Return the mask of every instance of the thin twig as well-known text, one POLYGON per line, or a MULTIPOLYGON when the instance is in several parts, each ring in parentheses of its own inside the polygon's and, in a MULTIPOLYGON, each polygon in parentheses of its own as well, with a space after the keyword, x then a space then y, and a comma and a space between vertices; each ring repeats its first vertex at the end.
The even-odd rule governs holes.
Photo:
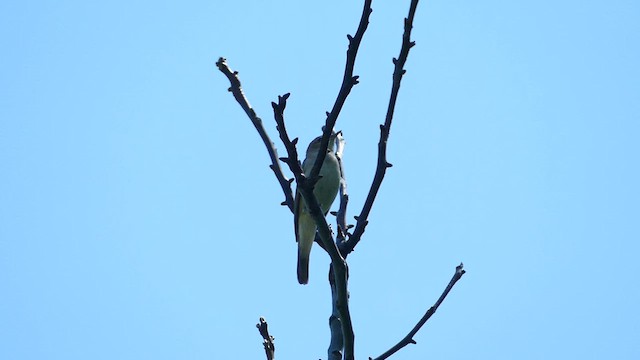
POLYGON ((347 35, 349 42, 345 69, 341 86, 331 111, 327 112, 327 116, 323 132, 322 140, 319 148, 321 149, 317 157, 310 175, 311 179, 318 176, 322 164, 326 155, 326 151, 321 150, 327 148, 330 136, 332 132, 340 112, 353 86, 358 83, 358 76, 353 75, 357 53, 361 42, 369 23, 369 17, 372 11, 371 6, 372 0, 365 0, 363 10, 358 28, 354 36, 347 35))
POLYGON ((287 164, 292 172, 297 183, 303 182, 306 180, 298 155, 296 147, 298 140, 297 138, 291 140, 288 135, 284 120, 284 111, 286 107, 286 102, 290 95, 289 93, 279 96, 278 97, 278 103, 272 102, 271 104, 273 109, 276 126, 279 136, 284 145, 288 155, 288 157, 282 157, 278 159, 287 164))
POLYGON ((416 342, 413 338, 415 335, 430 318, 433 315, 444 300, 458 280, 465 274, 462 263, 456 267, 454 275, 445 289, 434 305, 427 311, 414 327, 403 339, 390 349, 373 360, 385 360, 396 352, 409 344, 416 344, 416 342))
POLYGON ((404 66, 408 56, 409 51, 415 44, 410 38, 412 28, 418 0, 412 0, 410 6, 408 17, 404 19, 404 30, 402 43, 398 59, 392 59, 395 65, 391 93, 384 125, 380 125, 380 138, 378 146, 378 158, 377 167, 371 187, 360 215, 356 216, 356 226, 353 233, 346 242, 340 244, 340 248, 345 257, 352 251, 360 240, 363 233, 368 222, 368 217, 386 172, 386 169, 392 166, 386 159, 386 149, 392 121, 401 81, 402 77, 405 73, 404 66))
POLYGON ((338 212, 333 212, 331 213, 337 217, 336 221, 338 230, 336 240, 339 245, 342 242, 346 239, 348 227, 346 220, 346 213, 348 202, 347 183, 342 158, 345 145, 345 140, 340 131, 336 137, 336 150, 335 154, 339 165, 340 173, 340 181, 339 194, 340 202, 338 212))
POLYGON ((277 150, 267 134, 262 124, 262 120, 257 115, 253 108, 250 105, 242 89, 237 71, 232 71, 228 66, 225 58, 220 57, 216 64, 218 68, 228 79, 231 85, 228 91, 232 92, 233 96, 245 112, 258 132, 266 147, 272 163, 269 166, 274 173, 280 185, 285 196, 285 201, 281 204, 288 206, 293 213, 294 201, 291 188, 291 183, 294 179, 287 179, 282 170, 278 161, 278 157, 277 150))
POLYGON ((275 338, 269 334, 268 329, 268 325, 266 321, 263 317, 260 317, 259 322, 256 326, 258 329, 260 334, 263 338, 263 344, 267 360, 271 360, 275 359, 275 346, 274 344, 275 338))

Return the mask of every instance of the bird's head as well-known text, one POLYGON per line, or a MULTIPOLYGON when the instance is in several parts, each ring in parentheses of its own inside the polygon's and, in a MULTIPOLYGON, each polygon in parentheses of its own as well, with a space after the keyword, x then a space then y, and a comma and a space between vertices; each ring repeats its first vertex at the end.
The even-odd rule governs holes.
MULTIPOLYGON (((307 157, 313 156, 315 159, 315 154, 317 154, 320 149, 322 139, 322 135, 314 139, 309 145, 308 149, 307 150, 307 157)), ((331 151, 334 151, 336 137, 337 133, 333 131, 332 132, 330 136, 328 144, 327 149, 331 151)))

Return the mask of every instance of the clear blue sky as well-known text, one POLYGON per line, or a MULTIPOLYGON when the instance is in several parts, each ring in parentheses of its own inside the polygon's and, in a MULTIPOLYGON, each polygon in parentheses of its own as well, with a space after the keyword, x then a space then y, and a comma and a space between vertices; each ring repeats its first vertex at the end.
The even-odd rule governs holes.
MULTIPOLYGON (((268 166, 268 156, 252 125, 227 91, 228 81, 213 65, 219 56, 226 56, 232 69, 239 71, 246 93, 275 140, 270 103, 280 94, 292 92, 286 115, 290 133, 306 143, 317 135, 341 82, 348 34, 356 31, 361 1, 308 3, 297 1, 107 1, 4 1, 0 7, 0 359, 264 359, 255 323, 261 315, 269 320, 279 359, 326 359, 330 305, 327 279, 328 257, 316 248, 312 254, 309 286, 298 286, 295 274, 296 249, 290 212, 279 204, 284 198, 268 166)), ((637 278, 640 234, 640 135, 640 4, 635 1, 608 1, 424 1, 419 5, 413 37, 417 44, 410 54, 389 143, 389 169, 362 241, 351 256, 351 299, 358 359, 379 355, 403 336, 438 297, 461 260, 469 270, 434 317, 397 359, 640 359, 640 282, 637 278)), ((355 68, 362 81, 353 91, 337 124, 347 139, 345 158, 351 198, 349 217, 358 214, 372 178, 379 125, 383 120, 391 82, 391 58, 397 55, 409 1, 373 1, 374 12, 355 68)))

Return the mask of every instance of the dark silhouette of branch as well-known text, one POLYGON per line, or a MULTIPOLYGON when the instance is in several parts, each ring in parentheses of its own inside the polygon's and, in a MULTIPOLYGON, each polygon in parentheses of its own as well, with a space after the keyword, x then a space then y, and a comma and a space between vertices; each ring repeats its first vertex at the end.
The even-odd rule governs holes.
MULTIPOLYGON (((347 35, 349 42, 345 69, 341 86, 331 111, 327 112, 327 116, 323 132, 323 137, 319 148, 324 150, 328 146, 329 138, 334 127, 340 112, 351 90, 358 82, 358 76, 353 75, 357 53, 361 42, 369 23, 369 17, 372 11, 371 6, 372 0, 365 0, 363 10, 358 28, 354 36, 347 35)), ((311 178, 315 178, 318 174, 327 152, 321 151, 317 157, 310 175, 311 178)))
MULTIPOLYGON (((332 301, 339 317, 340 331, 336 331, 337 326, 329 326, 332 330, 332 338, 329 353, 330 358, 341 352, 333 347, 341 343, 344 347, 344 358, 348 360, 354 359, 354 335, 348 306, 347 273, 347 264, 337 247, 325 218, 320 209, 313 193, 313 187, 318 179, 319 172, 326 155, 326 149, 332 132, 340 112, 353 86, 358 83, 358 77, 353 75, 356 57, 361 42, 368 25, 371 12, 371 0, 365 0, 359 25, 354 37, 347 35, 349 43, 343 81, 335 102, 331 111, 327 113, 320 150, 311 172, 307 178, 303 175, 295 146, 296 139, 289 141, 284 123, 283 114, 286 104, 286 97, 279 97, 278 104, 272 103, 274 114, 279 132, 288 154, 288 158, 281 159, 287 163, 294 174, 299 190, 318 226, 318 233, 321 245, 330 256, 335 283, 331 284, 332 288, 332 301), (342 337, 338 341, 337 337, 342 337)), ((341 189, 346 188, 343 176, 341 189)), ((336 311, 331 315, 335 322, 336 311)), ((346 224, 342 230, 346 233, 346 224)), ((346 199, 342 195, 340 199, 346 199)))
POLYGON ((347 277, 347 263, 341 255, 334 240, 328 223, 313 192, 314 186, 319 179, 318 175, 306 177, 303 173, 296 149, 297 138, 290 141, 284 122, 284 112, 288 95, 278 96, 278 103, 272 102, 275 120, 280 137, 287 151, 288 157, 279 159, 286 163, 294 175, 297 183, 297 189, 304 199, 310 214, 314 218, 322 245, 331 258, 331 266, 335 280, 336 296, 336 303, 342 327, 341 327, 344 340, 345 360, 353 360, 354 337, 352 324, 348 304, 347 277))
MULTIPOLYGON (((345 359, 353 359, 353 342, 354 336, 348 309, 347 276, 347 264, 339 252, 328 225, 313 194, 313 187, 317 181, 321 165, 324 160, 326 153, 322 150, 317 157, 316 162, 309 177, 305 177, 302 171, 296 148, 297 139, 289 140, 284 123, 283 115, 289 93, 279 97, 278 104, 272 103, 278 131, 287 151, 288 157, 280 159, 288 164, 295 177, 300 191, 312 215, 318 224, 318 233, 323 247, 329 254, 332 260, 332 268, 334 272, 337 297, 334 302, 339 310, 345 347, 345 359)), ((349 44, 343 82, 331 112, 327 112, 327 117, 323 132, 323 137, 320 149, 326 148, 339 114, 352 88, 358 81, 358 76, 352 76, 358 49, 369 22, 369 16, 371 12, 371 0, 365 0, 360 23, 354 37, 348 35, 349 44)), ((262 121, 251 107, 243 93, 237 74, 229 69, 224 58, 220 58, 216 64, 227 77, 232 85, 229 89, 233 94, 237 101, 245 111, 260 134, 269 152, 272 162, 271 166, 283 189, 286 199, 284 203, 293 211, 293 198, 290 185, 291 181, 285 178, 277 161, 278 157, 275 148, 262 127, 262 121)))
POLYGON ((393 166, 386 160, 386 149, 395 107, 402 78, 406 71, 404 68, 408 55, 409 51, 415 44, 410 38, 412 28, 418 0, 412 0, 410 6, 408 17, 404 19, 404 30, 402 43, 400 53, 398 58, 392 60, 395 66, 393 76, 393 80, 391 92, 385 123, 380 126, 380 138, 378 146, 378 160, 373 182, 360 215, 356 216, 356 226, 354 231, 347 241, 340 244, 341 253, 346 257, 355 247, 360 240, 363 233, 368 222, 368 217, 379 189, 382 183, 387 168, 393 166))
POLYGON ((385 360, 396 352, 409 344, 416 344, 416 342, 413 338, 415 335, 430 318, 433 315, 444 300, 458 280, 465 274, 462 263, 456 267, 454 275, 445 289, 434 305, 430 308, 428 310, 409 333, 399 342, 389 350, 374 359, 368 358, 371 360, 385 360))
MULTIPOLYGON (((336 252, 335 257, 329 249, 329 245, 324 241, 327 250, 331 256, 333 273, 330 273, 330 285, 332 293, 332 313, 330 321, 331 338, 328 353, 328 360, 343 358, 340 350, 344 350, 344 360, 354 360, 354 335, 348 305, 348 266, 343 256, 338 249, 337 243, 332 240, 336 252)), ((365 0, 359 24, 354 36, 347 35, 349 42, 343 80, 332 109, 327 114, 320 149, 326 149, 329 139, 341 110, 351 90, 358 82, 358 76, 353 75, 358 50, 369 23, 369 17, 372 11, 371 0, 365 0)), ((342 165, 342 150, 344 146, 344 141, 340 135, 338 141, 337 156, 339 161, 341 174, 340 195, 340 208, 338 218, 338 239, 344 239, 347 231, 346 218, 346 209, 348 198, 346 191, 346 182, 342 165)), ((318 175, 326 155, 325 151, 321 150, 316 159, 310 177, 314 178, 318 175)), ((317 222, 322 221, 327 222, 323 215, 321 219, 315 216, 317 222)))
POLYGON ((259 322, 256 326, 258 329, 260 334, 263 338, 263 344, 267 360, 271 360, 275 359, 275 347, 274 342, 275 338, 269 334, 268 329, 268 325, 266 321, 263 317, 260 317, 259 322))
POLYGON ((341 132, 339 132, 336 137, 336 150, 335 154, 339 165, 341 177, 339 192, 340 204, 337 212, 330 212, 337 217, 337 223, 338 231, 336 240, 338 244, 345 240, 347 235, 347 231, 349 227, 346 222, 346 211, 348 203, 347 183, 342 158, 344 150, 345 142, 341 132))
POLYGON ((287 179, 282 170, 278 161, 278 157, 277 150, 267 134, 262 124, 262 120, 258 117, 256 113, 249 103, 243 92, 237 71, 231 71, 224 58, 220 57, 216 64, 218 68, 228 79, 231 85, 228 91, 232 92, 233 96, 245 112, 258 132, 266 147, 272 163, 269 167, 274 173, 280 185, 285 196, 285 201, 281 204, 288 206, 293 213, 293 205, 294 201, 291 188, 291 183, 294 179, 287 179))
MULTIPOLYGON (((288 93, 278 97, 278 103, 273 102, 271 103, 273 110, 277 130, 280 138, 284 145, 288 155, 288 157, 282 157, 278 159, 287 164, 294 175, 294 177, 299 187, 301 182, 305 182, 308 178, 304 176, 301 164, 298 155, 296 147, 298 140, 298 138, 291 140, 288 135, 284 120, 284 111, 286 107, 286 103, 291 93, 288 93)), ((309 181, 310 185, 314 185, 316 184, 309 181)))
MULTIPOLYGON (((339 115, 351 90, 358 82, 358 76, 353 75, 357 53, 365 32, 368 26, 372 0, 364 0, 363 10, 358 28, 354 36, 347 35, 349 42, 343 81, 331 111, 326 113, 326 119, 319 151, 310 174, 304 175, 296 147, 298 139, 290 139, 285 126, 284 113, 289 93, 278 97, 278 103, 272 102, 273 110, 278 132, 287 152, 287 157, 278 158, 277 152, 262 125, 262 121, 251 107, 243 93, 237 72, 231 72, 224 58, 220 58, 216 63, 220 71, 226 75, 231 84, 229 90, 246 113, 258 131, 269 153, 272 163, 270 167, 276 176, 285 194, 285 201, 281 204, 286 205, 293 211, 294 203, 291 183, 295 178, 297 190, 304 199, 309 212, 317 226, 316 240, 331 258, 331 270, 329 274, 329 282, 331 286, 333 311, 330 318, 331 340, 328 352, 328 359, 333 360, 343 359, 354 360, 354 334, 348 304, 348 266, 345 259, 353 250, 360 240, 365 230, 370 212, 385 175, 386 169, 392 166, 386 159, 386 148, 402 78, 405 73, 404 67, 410 50, 415 44, 410 37, 418 1, 412 0, 408 17, 404 19, 404 32, 399 57, 393 59, 394 68, 391 92, 384 124, 380 125, 380 135, 377 166, 373 181, 361 213, 356 218, 355 231, 351 235, 348 231, 352 225, 347 225, 346 218, 348 199, 347 189, 342 162, 342 151, 344 147, 344 139, 338 133, 336 154, 339 162, 341 174, 340 195, 340 207, 337 214, 338 233, 335 242, 332 232, 313 192, 315 185, 319 179, 320 169, 325 159, 327 146, 339 115), (294 175, 294 179, 286 179, 277 160, 285 162, 294 175)), ((461 263, 448 286, 437 301, 403 340, 375 360, 384 360, 410 343, 415 343, 413 337, 435 312, 455 284, 465 272, 461 263)), ((267 359, 273 359, 275 350, 272 337, 268 334, 266 322, 262 317, 258 326, 263 337, 267 359)))
MULTIPOLYGON (((337 296, 337 291, 332 269, 329 269, 329 282, 331 290, 332 300, 332 313, 329 319, 329 324, 331 336, 328 351, 328 360, 341 360, 344 347, 344 342, 341 322, 337 304, 339 300, 337 296)), ((343 242, 347 234, 346 211, 348 200, 348 195, 346 191, 347 185, 342 159, 345 143, 341 133, 339 132, 336 137, 336 150, 335 154, 339 164, 341 181, 339 190, 340 206, 338 212, 332 212, 337 218, 337 230, 336 243, 343 242)))
POLYGON ((344 340, 339 304, 339 297, 337 293, 337 289, 333 270, 330 267, 329 272, 329 282, 331 291, 332 305, 332 313, 329 319, 330 334, 331 334, 329 346, 327 350, 327 360, 341 360, 343 355, 344 347, 344 340))

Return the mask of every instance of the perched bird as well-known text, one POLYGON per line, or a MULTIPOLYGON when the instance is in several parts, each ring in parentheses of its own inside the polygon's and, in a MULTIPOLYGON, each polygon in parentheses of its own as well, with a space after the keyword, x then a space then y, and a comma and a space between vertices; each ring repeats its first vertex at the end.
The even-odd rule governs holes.
MULTIPOLYGON (((304 200, 299 191, 296 191, 294 206, 294 223, 296 240, 298 244, 297 278, 300 284, 308 284, 309 259, 312 246, 314 242, 317 226, 306 205, 304 200)), ((321 209, 325 216, 328 212, 339 190, 340 178, 340 171, 338 162, 334 152, 334 147, 336 134, 332 132, 326 151, 326 155, 319 174, 320 178, 314 188, 314 194, 319 203, 321 209)), ((306 176, 310 175, 320 149, 321 141, 321 137, 317 137, 310 143, 306 152, 306 158, 302 165, 303 171, 306 176)))

